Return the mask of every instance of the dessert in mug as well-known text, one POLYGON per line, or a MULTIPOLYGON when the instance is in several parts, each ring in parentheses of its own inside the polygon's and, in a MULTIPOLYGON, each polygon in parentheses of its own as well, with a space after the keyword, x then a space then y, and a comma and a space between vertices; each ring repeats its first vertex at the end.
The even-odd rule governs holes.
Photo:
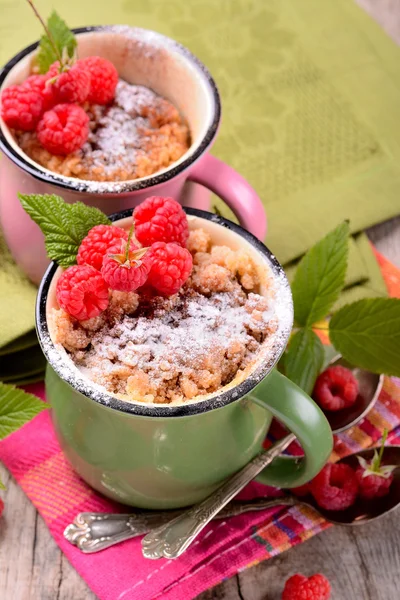
POLYGON ((150 403, 180 403, 201 398, 220 391, 224 386, 235 386, 249 376, 257 360, 271 348, 278 330, 280 308, 276 296, 278 283, 267 263, 260 268, 247 250, 240 247, 233 249, 214 240, 203 224, 209 223, 197 217, 187 217, 180 205, 171 198, 150 197, 133 211, 133 227, 128 231, 117 226, 99 225, 91 229, 79 248, 76 265, 66 269, 57 280, 56 294, 58 305, 50 310, 49 325, 53 341, 85 377, 123 400, 150 403))
POLYGON ((167 100, 146 87, 127 83, 119 78, 117 70, 109 60, 98 56, 92 56, 63 65, 57 60, 45 74, 32 74, 21 84, 8 87, 1 93, 1 116, 10 129, 21 150, 33 160, 51 171, 70 177, 95 181, 124 181, 148 176, 168 166, 179 159, 190 147, 190 134, 187 125, 175 107, 167 100))

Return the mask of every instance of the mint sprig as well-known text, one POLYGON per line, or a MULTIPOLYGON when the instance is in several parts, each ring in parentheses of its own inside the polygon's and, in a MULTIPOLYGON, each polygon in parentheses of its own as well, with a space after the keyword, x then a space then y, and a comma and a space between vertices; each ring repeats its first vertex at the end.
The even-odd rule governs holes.
POLYGON ((318 336, 310 329, 304 328, 295 333, 291 339, 288 349, 284 356, 283 364, 285 375, 305 391, 306 393, 311 394, 317 377, 322 368, 324 360, 324 348, 318 336))
POLYGON ((42 24, 45 31, 45 33, 40 40, 38 52, 36 58, 37 63, 40 73, 46 73, 55 61, 59 61, 61 70, 74 60, 77 46, 77 42, 75 37, 62 18, 58 15, 56 11, 52 12, 46 24, 44 22, 35 7, 32 1, 28 0, 35 14, 42 24))
POLYGON ((34 221, 38 224, 45 236, 45 244, 48 257, 63 267, 67 267, 76 263, 76 257, 80 244, 91 228, 100 224, 110 225, 111 221, 99 210, 79 202, 68 204, 60 197, 55 195, 30 195, 18 194, 19 198, 24 209, 34 221))
POLYGON ((329 326, 329 334, 331 342, 347 361, 359 367, 378 373, 400 376, 400 299, 390 298, 385 299, 378 298, 374 299, 364 299, 345 306, 332 316, 329 326))
POLYGON ((0 382, 0 440, 12 433, 21 427, 35 416, 48 407, 46 404, 33 395, 25 392, 12 385, 6 384, 0 382))
POLYGON ((300 326, 310 326, 326 316, 339 296, 344 284, 347 266, 349 233, 350 231, 348 222, 343 222, 313 247, 302 259, 296 271, 292 286, 295 316, 296 323, 300 326))

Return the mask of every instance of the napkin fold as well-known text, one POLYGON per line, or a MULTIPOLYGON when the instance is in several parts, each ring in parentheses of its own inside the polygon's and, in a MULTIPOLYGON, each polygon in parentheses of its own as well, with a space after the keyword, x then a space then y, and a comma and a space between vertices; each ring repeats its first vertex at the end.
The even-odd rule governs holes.
MULTIPOLYGON (((17 431, 0 441, 0 459, 10 471, 45 520, 55 540, 71 562, 100 600, 188 600, 236 573, 287 550, 329 527, 327 522, 307 507, 278 507, 211 523, 191 547, 178 559, 153 561, 144 559, 141 553, 140 537, 133 539, 99 553, 86 556, 64 539, 63 531, 79 512, 126 512, 126 507, 111 502, 86 485, 74 472, 66 460, 56 439, 49 409, 47 409, 17 431)), ((357 426, 335 437, 333 460, 373 445, 380 439, 384 429, 390 430, 388 443, 400 445, 400 379, 386 377, 378 400, 373 409, 357 426)), ((376 254, 391 296, 400 297, 400 271, 381 256, 376 254)), ((280 491, 252 482, 241 494, 248 499, 261 496, 276 497, 280 491)), ((44 398, 43 384, 28 387, 28 391, 44 398)), ((271 431, 269 443, 273 440, 280 428, 276 425, 271 431)))

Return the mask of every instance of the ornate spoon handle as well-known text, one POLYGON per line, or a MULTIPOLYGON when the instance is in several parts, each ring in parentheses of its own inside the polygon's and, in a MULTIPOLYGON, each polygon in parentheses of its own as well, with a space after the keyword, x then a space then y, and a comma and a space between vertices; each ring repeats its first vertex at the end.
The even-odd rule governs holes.
MULTIPOLYGON (((79 513, 72 524, 67 526, 64 532, 64 537, 72 544, 76 546, 84 553, 95 553, 126 540, 142 535, 169 522, 173 518, 183 513, 183 510, 170 511, 140 512, 133 514, 87 513, 79 513)), ((253 500, 241 501, 233 501, 220 511, 214 518, 222 519, 240 515, 252 511, 258 511, 280 505, 294 505, 297 501, 292 495, 273 499, 263 498, 257 498, 253 500)))
POLYGON ((275 444, 270 449, 261 452, 244 467, 225 482, 212 494, 202 502, 196 505, 173 519, 168 523, 151 531, 142 541, 142 551, 145 558, 156 559, 164 557, 170 559, 176 558, 184 552, 202 530, 221 510, 226 504, 283 451, 295 440, 295 436, 290 434, 275 444))

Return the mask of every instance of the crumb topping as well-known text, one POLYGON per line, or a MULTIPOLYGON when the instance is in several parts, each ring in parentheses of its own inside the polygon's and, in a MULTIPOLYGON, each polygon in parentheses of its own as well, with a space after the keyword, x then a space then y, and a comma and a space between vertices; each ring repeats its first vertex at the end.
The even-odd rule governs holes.
POLYGON ((154 297, 141 293, 111 292, 109 308, 99 317, 79 323, 62 310, 53 310, 52 317, 55 343, 61 343, 84 375, 110 392, 124 399, 144 402, 161 403, 182 402, 216 391, 240 377, 256 358, 262 344, 277 328, 273 289, 267 297, 259 295, 260 282, 256 266, 250 256, 244 251, 234 251, 224 246, 212 246, 209 234, 200 228, 190 233, 188 246, 194 257, 194 267, 191 277, 179 293, 168 298, 154 297))
POLYGON ((123 181, 147 176, 167 167, 181 157, 190 146, 190 134, 177 109, 168 101, 144 86, 133 85, 121 80, 117 84, 115 100, 110 106, 94 105, 84 105, 90 119, 90 131, 88 140, 81 149, 64 157, 53 155, 41 146, 35 132, 13 132, 18 144, 27 155, 46 168, 62 175, 92 181, 123 181))

